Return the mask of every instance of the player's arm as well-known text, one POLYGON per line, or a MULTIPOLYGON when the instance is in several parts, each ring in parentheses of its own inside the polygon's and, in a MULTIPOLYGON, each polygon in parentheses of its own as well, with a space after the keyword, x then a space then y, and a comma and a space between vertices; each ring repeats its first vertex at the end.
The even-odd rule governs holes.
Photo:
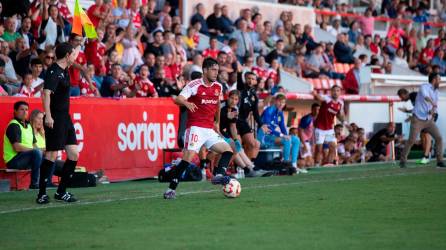
POLYGON ((45 89, 43 90, 42 99, 45 115, 45 121, 44 119, 45 125, 46 125, 50 128, 53 128, 54 121, 51 114, 50 105, 50 96, 52 91, 48 89, 45 89))
POLYGON ((319 94, 315 91, 313 91, 312 94, 315 99, 320 102, 322 102, 326 100, 319 94))
POLYGON ((214 117, 214 130, 218 133, 220 134, 220 130, 219 126, 220 122, 220 117, 221 109, 222 108, 218 107, 214 117))
POLYGON ((180 94, 174 99, 175 104, 179 105, 180 106, 184 106, 189 110, 192 112, 195 112, 198 108, 194 103, 190 102, 187 101, 186 97, 185 97, 180 94))

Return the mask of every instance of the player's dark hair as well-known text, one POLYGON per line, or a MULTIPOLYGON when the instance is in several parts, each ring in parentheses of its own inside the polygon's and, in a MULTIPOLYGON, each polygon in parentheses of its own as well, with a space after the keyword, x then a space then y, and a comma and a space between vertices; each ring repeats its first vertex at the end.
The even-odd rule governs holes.
POLYGON ((228 95, 228 97, 230 97, 234 95, 235 95, 239 97, 240 97, 241 94, 240 91, 235 89, 236 90, 231 90, 228 95))
POLYGON ((17 111, 20 107, 20 106, 24 105, 28 107, 29 107, 29 104, 27 102, 23 101, 18 101, 14 103, 14 110, 17 111))
POLYGON ((217 60, 214 59, 210 57, 208 57, 204 59, 202 66, 203 69, 208 69, 215 65, 219 65, 218 64, 217 60))
POLYGON ((316 103, 313 103, 311 107, 311 109, 315 108, 316 107, 320 107, 320 104, 316 103))
POLYGON ((199 79, 202 78, 203 74, 202 73, 198 71, 193 71, 195 72, 192 72, 190 76, 191 80, 199 79))
POLYGON ((245 77, 245 78, 250 75, 252 75, 257 76, 251 71, 247 71, 247 73, 246 71, 244 75, 245 77))
POLYGON ((439 76, 439 73, 433 72, 434 73, 430 73, 428 77, 429 83, 432 83, 433 80, 439 76))
POLYGON ((404 88, 402 88, 397 91, 397 95, 400 96, 409 94, 408 90, 404 88))
POLYGON ((342 89, 340 85, 335 85, 331 87, 331 90, 334 90, 336 88, 342 89))
POLYGON ((67 55, 72 53, 74 49, 72 45, 68 43, 64 42, 56 46, 55 52, 57 60, 62 59, 67 55))

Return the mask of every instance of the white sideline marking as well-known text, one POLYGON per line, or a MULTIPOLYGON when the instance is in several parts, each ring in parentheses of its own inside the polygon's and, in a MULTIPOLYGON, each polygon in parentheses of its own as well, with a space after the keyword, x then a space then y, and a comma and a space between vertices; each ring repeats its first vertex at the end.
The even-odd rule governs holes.
MULTIPOLYGON (((80 201, 72 204, 62 203, 54 203, 50 205, 44 205, 35 207, 31 207, 8 210, 0 211, 0 214, 8 214, 12 213, 29 211, 45 209, 62 207, 88 205, 102 204, 107 203, 124 201, 146 199, 157 198, 161 198, 163 194, 155 194, 157 195, 152 195, 131 197, 114 199, 110 199, 95 201, 80 201)), ((262 185, 252 186, 244 188, 244 190, 248 189, 259 189, 275 187, 287 186, 305 184, 315 183, 330 182, 340 182, 367 179, 387 177, 394 176, 408 176, 413 175, 424 174, 427 172, 416 172, 412 173, 400 173, 380 175, 369 176, 355 177, 343 178, 323 179, 295 182, 281 183, 262 185)), ((176 195, 181 196, 208 193, 216 192, 220 192, 220 189, 214 189, 210 190, 204 190, 184 192, 180 192, 176 195)))

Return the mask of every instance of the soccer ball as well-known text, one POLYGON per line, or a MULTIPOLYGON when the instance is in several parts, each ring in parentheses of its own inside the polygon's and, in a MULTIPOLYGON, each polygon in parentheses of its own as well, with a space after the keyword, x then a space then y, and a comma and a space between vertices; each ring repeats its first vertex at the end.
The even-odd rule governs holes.
POLYGON ((235 179, 231 179, 229 183, 223 186, 222 191, 223 189, 223 194, 228 198, 235 198, 239 196, 241 192, 241 186, 239 182, 235 179))

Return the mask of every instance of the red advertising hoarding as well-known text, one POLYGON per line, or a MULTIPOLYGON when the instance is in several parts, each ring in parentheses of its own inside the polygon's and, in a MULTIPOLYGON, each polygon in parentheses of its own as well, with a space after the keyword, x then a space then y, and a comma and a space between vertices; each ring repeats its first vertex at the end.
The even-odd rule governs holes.
MULTIPOLYGON (((96 170, 103 169, 111 181, 134 179, 157 176, 159 170, 162 166, 162 149, 177 147, 177 132, 179 120, 179 109, 173 102, 171 98, 144 98, 122 99, 88 98, 71 98, 70 112, 76 131, 80 153, 80 157, 78 165, 86 167, 88 171, 92 172, 96 170)), ((3 135, 7 125, 13 116, 13 104, 19 100, 26 100, 30 105, 30 112, 36 108, 42 110, 41 98, 34 98, 2 97, 0 101, 0 129, 2 133, 0 140, 1 153, 3 157, 3 135)), ((2 160, 0 165, 5 166, 2 160)))

